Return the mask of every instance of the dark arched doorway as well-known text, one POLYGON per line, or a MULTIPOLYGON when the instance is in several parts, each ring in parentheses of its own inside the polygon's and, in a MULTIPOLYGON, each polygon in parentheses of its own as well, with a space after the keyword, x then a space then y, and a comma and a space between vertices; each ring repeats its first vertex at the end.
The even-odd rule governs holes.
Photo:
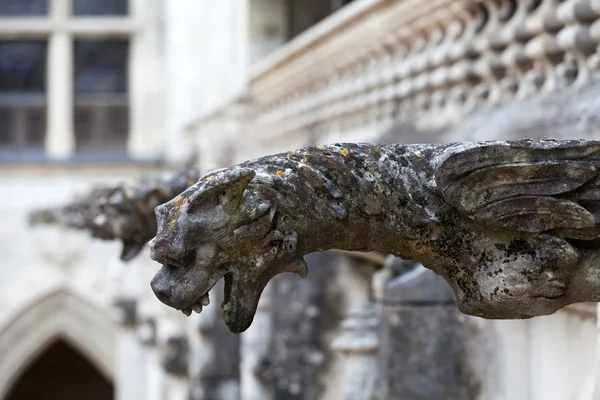
POLYGON ((14 385, 6 399, 11 400, 113 400, 113 385, 103 377, 92 364, 66 342, 59 340, 43 352, 23 373, 14 385))

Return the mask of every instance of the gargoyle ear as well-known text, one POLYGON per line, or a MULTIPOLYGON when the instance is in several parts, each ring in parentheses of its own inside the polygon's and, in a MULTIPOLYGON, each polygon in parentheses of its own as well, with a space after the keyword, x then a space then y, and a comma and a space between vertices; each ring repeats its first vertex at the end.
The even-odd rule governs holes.
POLYGON ((123 261, 129 261, 133 259, 145 246, 146 242, 137 238, 133 240, 129 241, 123 240, 123 246, 120 258, 123 261))
POLYGON ((227 170, 218 174, 213 185, 191 197, 190 203, 197 206, 209 202, 213 203, 216 199, 225 209, 230 211, 237 208, 242 201, 244 192, 250 182, 256 174, 252 169, 244 168, 236 168, 227 170))

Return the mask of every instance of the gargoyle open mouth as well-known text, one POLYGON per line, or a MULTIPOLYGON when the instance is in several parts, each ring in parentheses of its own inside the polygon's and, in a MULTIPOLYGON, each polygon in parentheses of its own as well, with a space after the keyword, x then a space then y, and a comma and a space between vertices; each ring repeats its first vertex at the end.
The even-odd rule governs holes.
MULTIPOLYGON (((209 294, 212 289, 221 278, 218 278, 208 291, 196 299, 190 306, 180 309, 186 316, 190 316, 193 311, 199 314, 204 310, 202 309, 210 304, 210 299, 209 294)), ((224 299, 221 305, 222 309, 225 313, 231 310, 231 306, 232 294, 234 282, 234 273, 229 272, 224 275, 224 299)))
MULTIPOLYGON (((253 319, 261 292, 265 285, 255 286, 257 285, 239 284, 243 281, 238 273, 228 272, 223 275, 224 281, 224 296, 221 305, 223 312, 223 320, 230 330, 235 333, 239 333, 245 330, 251 323, 253 319)), ((200 296, 190 305, 179 309, 187 316, 190 316, 192 312, 201 313, 203 309, 210 303, 209 292, 220 279, 219 277, 207 292, 200 296)), ((158 293, 159 299, 167 304, 172 303, 172 300, 158 293)))
POLYGON ((221 307, 224 313, 226 313, 231 310, 231 306, 232 294, 234 283, 234 273, 229 272, 224 275, 224 298, 221 307))
POLYGON ((209 293, 207 292, 196 300, 192 305, 188 307, 181 310, 186 316, 190 316, 192 312, 193 311, 197 313, 201 313, 204 307, 208 306, 210 303, 209 293))

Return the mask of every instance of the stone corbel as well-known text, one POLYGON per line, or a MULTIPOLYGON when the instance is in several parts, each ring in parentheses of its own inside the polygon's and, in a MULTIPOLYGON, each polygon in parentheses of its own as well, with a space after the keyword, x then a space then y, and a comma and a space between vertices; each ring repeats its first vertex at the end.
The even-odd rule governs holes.
POLYGON ((54 224, 76 229, 86 230, 90 232, 93 237, 105 240, 119 239, 123 244, 121 256, 122 261, 129 261, 139 254, 146 244, 156 233, 156 221, 154 215, 154 208, 160 204, 166 202, 196 182, 200 175, 195 169, 174 173, 165 173, 140 179, 130 182, 93 189, 88 195, 60 208, 34 211, 30 215, 30 224, 54 224))
POLYGON ((600 300, 600 174, 600 141, 523 140, 511 142, 485 142, 432 145, 399 145, 339 144, 306 148, 261 158, 204 175, 197 183, 166 204, 157 207, 158 233, 150 244, 152 258, 164 265, 150 284, 161 301, 188 314, 208 297, 208 291, 223 277, 225 282, 223 309, 225 322, 234 333, 246 330, 252 322, 263 289, 275 275, 291 271, 305 277, 307 270, 303 255, 324 250, 375 251, 417 261, 443 277, 453 289, 461 312, 487 318, 509 319, 548 315, 572 303, 600 300))

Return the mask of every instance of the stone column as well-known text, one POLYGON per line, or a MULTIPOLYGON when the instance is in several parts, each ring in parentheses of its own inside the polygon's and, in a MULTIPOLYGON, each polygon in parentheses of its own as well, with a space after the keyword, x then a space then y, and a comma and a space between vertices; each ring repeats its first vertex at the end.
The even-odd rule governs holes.
POLYGON ((190 392, 188 374, 188 355, 189 349, 187 336, 183 333, 170 335, 166 340, 162 347, 162 353, 161 364, 168 377, 166 384, 166 400, 187 400, 190 392))
POLYGON ((161 141, 165 127, 164 118, 164 72, 162 68, 161 31, 162 1, 131 0, 131 16, 135 22, 137 29, 131 37, 130 48, 129 76, 130 132, 128 140, 128 153, 135 158, 154 158, 161 155, 161 141))
POLYGON ((595 365, 595 374, 593 388, 593 394, 592 398, 596 399, 600 398, 600 302, 597 306, 597 321, 596 325, 598 330, 597 342, 596 342, 595 365))
POLYGON ((343 391, 345 400, 368 400, 375 399, 377 394, 379 337, 378 336, 378 328, 380 321, 380 314, 375 304, 371 303, 366 303, 351 310, 342 325, 342 331, 340 335, 333 343, 332 347, 344 356, 344 387, 343 391))
POLYGON ((53 31, 49 41, 48 60, 47 94, 48 114, 48 130, 45 144, 46 152, 49 157, 60 159, 69 157, 75 151, 75 139, 73 125, 73 52, 72 39, 66 30, 59 28, 65 26, 70 13, 70 1, 51 1, 51 16, 54 25, 58 30, 53 31))
POLYGON ((148 379, 147 384, 147 400, 164 400, 164 391, 166 378, 160 363, 161 361, 161 357, 159 349, 155 346, 148 350, 147 365, 147 375, 148 379))
POLYGON ((192 394, 191 398, 194 400, 204 400, 209 398, 210 390, 207 386, 203 376, 205 369, 210 367, 214 360, 215 343, 214 340, 214 326, 217 319, 216 313, 213 305, 215 300, 213 295, 215 291, 214 290, 210 293, 212 300, 211 304, 203 309, 202 313, 192 316, 194 322, 191 327, 196 328, 197 332, 190 332, 190 355, 192 358, 190 365, 190 376, 192 388, 192 394))
POLYGON ((146 394, 145 400, 163 400, 162 391, 164 375, 162 372, 158 350, 156 346, 157 328, 157 321, 155 317, 150 315, 140 318, 142 319, 138 324, 138 337, 140 341, 145 347, 146 358, 145 365, 141 367, 145 370, 146 378, 146 382, 145 386, 146 394))
POLYGON ((117 314, 117 320, 120 326, 117 343, 116 354, 116 375, 115 373, 116 400, 143 399, 147 398, 145 390, 146 388, 146 372, 144 367, 147 363, 146 354, 143 343, 139 339, 137 329, 137 302, 133 299, 118 299, 115 303, 117 314))
POLYGON ((252 326, 245 332, 241 336, 240 354, 241 358, 240 372, 241 388, 241 400, 268 400, 273 397, 271 389, 256 373, 258 367, 261 363, 268 353, 271 336, 271 314, 272 286, 270 283, 265 289, 260 300, 252 326))
POLYGON ((192 388, 192 400, 228 399, 239 399, 240 395, 240 335, 231 334, 221 318, 222 311, 220 306, 224 296, 224 285, 220 280, 210 292, 211 303, 198 315, 193 314, 193 323, 189 332, 190 344, 190 377, 192 388))
POLYGON ((187 329, 188 320, 182 313, 168 313, 161 310, 157 332, 157 364, 160 370, 156 373, 155 378, 160 382, 160 386, 157 391, 159 394, 154 398, 162 400, 189 400, 191 392, 190 388, 189 375, 190 346, 187 329))

